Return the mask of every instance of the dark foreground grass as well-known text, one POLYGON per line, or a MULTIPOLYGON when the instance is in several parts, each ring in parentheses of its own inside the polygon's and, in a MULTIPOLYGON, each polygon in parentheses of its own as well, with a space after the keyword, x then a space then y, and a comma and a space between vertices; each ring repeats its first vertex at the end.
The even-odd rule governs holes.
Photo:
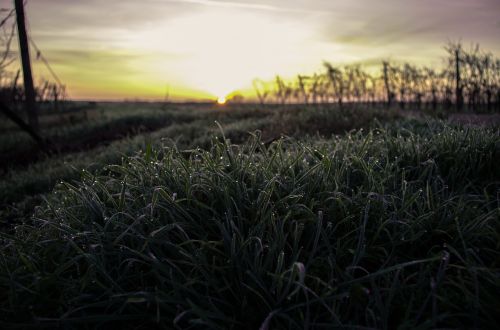
POLYGON ((110 328, 231 328, 235 329, 326 328, 408 328, 463 327, 494 328, 500 320, 500 229, 499 215, 500 143, 498 132, 485 130, 419 127, 416 134, 402 128, 354 133, 320 142, 281 140, 265 146, 257 136, 239 147, 218 139, 209 151, 146 148, 144 152, 94 174, 85 174, 79 184, 60 183, 44 205, 37 209, 32 220, 16 227, 14 233, 2 234, 0 266, 0 325, 10 327, 110 328))
MULTIPOLYGON (((180 149, 198 148, 210 148, 214 136, 220 131, 214 121, 219 122, 224 128, 227 137, 236 143, 242 143, 248 139, 248 133, 259 129, 262 133, 262 140, 268 142, 277 139, 282 135, 298 137, 322 135, 329 138, 332 134, 343 134, 351 130, 372 127, 377 122, 392 123, 400 116, 392 110, 380 109, 365 109, 356 107, 343 109, 336 107, 290 107, 262 108, 249 105, 239 105, 215 108, 201 105, 194 106, 180 105, 172 105, 165 109, 156 104, 140 107, 128 104, 101 105, 103 114, 100 120, 95 119, 83 124, 59 128, 51 133, 59 135, 57 139, 65 141, 69 149, 78 149, 90 142, 89 148, 78 152, 65 151, 41 158, 28 166, 17 166, 14 161, 10 170, 0 177, 0 229, 12 223, 17 223, 31 214, 34 207, 40 203, 43 196, 53 190, 56 183, 62 181, 71 182, 80 178, 82 170, 95 172, 110 164, 120 164, 123 157, 134 155, 140 150, 144 150, 149 143, 158 148, 167 143, 174 144, 180 149), (137 132, 106 144, 106 139, 118 132, 137 132), (162 126, 159 130, 150 131, 154 126, 162 126), (92 145, 97 141, 103 145, 92 145)), ((17 138, 21 132, 4 141, 11 132, 0 135, 0 153, 4 159, 16 159, 15 154, 9 153, 8 148, 19 148, 22 154, 30 148, 17 138)))

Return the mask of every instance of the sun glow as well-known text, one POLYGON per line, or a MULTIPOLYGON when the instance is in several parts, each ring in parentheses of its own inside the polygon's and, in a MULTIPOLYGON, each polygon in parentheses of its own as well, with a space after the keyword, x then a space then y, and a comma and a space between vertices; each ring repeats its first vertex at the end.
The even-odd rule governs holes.
POLYGON ((139 57, 137 65, 142 67, 151 80, 168 77, 178 85, 189 86, 216 97, 249 87, 255 78, 272 79, 275 74, 294 75, 297 71, 308 71, 317 65, 317 58, 325 57, 333 52, 332 47, 316 43, 307 47, 313 37, 313 32, 310 26, 284 19, 277 21, 270 13, 244 11, 238 8, 217 8, 201 9, 189 15, 182 16, 157 25, 153 30, 148 26, 133 32, 119 42, 119 46, 125 48, 139 49, 148 55, 148 62, 139 57))
MULTIPOLYGON (((168 96, 177 101, 192 100, 216 102, 218 96, 224 95, 230 100, 232 92, 241 92, 247 100, 255 97, 251 82, 256 78, 272 83, 276 74, 286 78, 296 77, 298 73, 309 75, 323 70, 322 61, 328 61, 337 66, 354 63, 375 67, 379 75, 381 60, 405 61, 438 68, 442 63, 442 44, 449 40, 464 40, 477 42, 499 55, 497 0, 455 1, 450 0, 434 1, 432 6, 421 5, 422 1, 408 1, 408 6, 397 0, 386 0, 371 6, 372 0, 351 1, 331 0, 290 1, 282 0, 152 0, 64 1, 29 1, 27 9, 32 35, 53 69, 68 88, 71 97, 79 99, 112 99, 137 98, 153 100, 164 100, 166 84, 173 86, 168 96)), ((52 76, 41 60, 33 62, 33 72, 36 80, 52 76)), ((16 72, 20 65, 17 60, 7 71, 16 72)), ((11 0, 0 0, 2 8, 10 7, 11 0)))
POLYGON ((218 96, 217 103, 220 105, 224 105, 226 102, 226 98, 223 96, 219 97, 218 96))

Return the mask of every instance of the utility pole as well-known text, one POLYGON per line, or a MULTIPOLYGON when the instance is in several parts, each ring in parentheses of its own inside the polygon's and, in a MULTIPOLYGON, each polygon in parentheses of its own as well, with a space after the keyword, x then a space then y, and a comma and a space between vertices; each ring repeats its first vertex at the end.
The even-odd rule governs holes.
POLYGON ((460 66, 460 51, 461 49, 458 44, 455 50, 455 65, 456 95, 456 109, 457 111, 461 111, 463 107, 463 97, 462 88, 460 66))
POLYGON ((25 95, 25 107, 28 117, 29 124, 35 132, 39 132, 39 126, 37 109, 35 97, 36 97, 34 88, 33 79, 31 68, 30 55, 29 51, 28 38, 26 30, 25 20, 24 5, 23 0, 14 0, 18 33, 19 44, 22 63, 25 95))

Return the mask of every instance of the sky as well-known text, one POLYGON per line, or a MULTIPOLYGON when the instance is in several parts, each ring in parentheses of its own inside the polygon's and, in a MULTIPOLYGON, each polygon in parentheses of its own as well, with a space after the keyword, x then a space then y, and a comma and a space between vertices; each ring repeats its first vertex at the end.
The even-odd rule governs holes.
MULTIPOLYGON (((445 54, 443 47, 448 41, 462 40, 465 44, 480 43, 482 48, 500 57, 500 0, 254 0, 57 0, 27 0, 26 13, 32 38, 59 77, 67 86, 69 96, 74 99, 120 100, 127 99, 163 99, 167 91, 172 100, 204 100, 225 96, 237 90, 248 90, 254 78, 270 80, 277 74, 288 78, 300 73, 308 74, 320 70, 323 62, 328 61, 336 65, 359 62, 367 68, 379 65, 382 60, 410 61, 416 64, 439 67, 445 54)), ((51 77, 42 63, 34 57, 33 62, 35 81, 51 77)), ((12 1, 0 0, 0 8, 12 8, 12 1)))

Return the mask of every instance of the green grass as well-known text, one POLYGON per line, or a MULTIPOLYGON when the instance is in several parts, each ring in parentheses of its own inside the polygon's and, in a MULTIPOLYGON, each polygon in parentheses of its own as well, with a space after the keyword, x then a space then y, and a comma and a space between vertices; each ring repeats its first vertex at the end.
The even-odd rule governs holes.
MULTIPOLYGON (((246 328, 250 329, 305 328, 495 328, 500 321, 500 221, 500 139, 498 130, 452 128, 439 123, 404 122, 327 138, 285 138, 266 145, 258 132, 247 143, 231 144, 210 128, 188 139, 201 138, 188 150, 170 143, 160 146, 145 141, 142 151, 114 165, 83 172, 80 182, 59 183, 30 219, 18 224, 11 233, 3 233, 0 261, 0 325, 10 328, 42 327, 81 328, 246 328)), ((226 135, 241 138, 239 134, 253 125, 240 119, 223 125, 226 135)), ((302 133, 299 123, 313 117, 305 112, 290 134, 302 133)), ((166 129, 190 131, 188 127, 166 129)))
MULTIPOLYGON (((87 121, 82 114, 78 114, 80 121, 73 123, 69 123, 60 118, 60 113, 40 115, 41 129, 41 135, 50 142, 49 147, 51 155, 63 151, 63 153, 81 151, 121 139, 127 136, 134 136, 142 133, 156 130, 174 123, 180 123, 189 122, 199 117, 200 113, 184 107, 174 106, 166 111, 157 104, 143 105, 119 104, 101 104, 95 109, 87 110, 87 121)), ((38 145, 24 132, 12 126, 12 123, 1 119, 0 126, 4 128, 0 133, 0 161, 5 162, 0 169, 7 168, 15 169, 24 163, 30 164, 38 159, 32 159, 34 154, 41 158, 45 156, 38 147, 38 145)))
MULTIPOLYGON (((261 109, 250 106, 215 108, 204 106, 171 105, 166 110, 157 104, 146 105, 116 104, 103 104, 98 106, 99 118, 92 119, 88 122, 48 129, 48 135, 72 145, 81 145, 84 150, 75 152, 54 154, 49 157, 43 157, 36 162, 27 166, 13 166, 0 179, 0 224, 17 222, 31 213, 34 207, 40 203, 43 195, 51 191, 57 182, 78 180, 82 170, 95 171, 109 164, 119 164, 123 158, 144 149, 150 143, 158 147, 165 143, 175 144, 180 149, 201 147, 206 148, 210 147, 212 137, 219 132, 215 120, 223 126, 227 135, 233 142, 240 143, 246 140, 249 132, 260 129, 266 142, 279 138, 282 134, 299 137, 320 134, 327 136, 334 134, 343 134, 351 129, 371 127, 375 118, 383 122, 390 122, 398 117, 395 113, 386 111, 354 109, 346 111, 335 108, 314 108, 294 107, 270 109, 261 109), (95 140, 114 131, 126 134, 88 149, 83 147, 86 141, 95 140), (140 129, 145 126, 156 127, 152 131, 148 129, 140 129)), ((15 138, 15 133, 12 139, 4 140, 3 145, 19 152, 24 152, 33 146, 15 138)), ((14 156, 5 151, 3 155, 7 160, 14 156)), ((5 137, 11 133, 4 133, 0 138, 0 142, 5 137)))

